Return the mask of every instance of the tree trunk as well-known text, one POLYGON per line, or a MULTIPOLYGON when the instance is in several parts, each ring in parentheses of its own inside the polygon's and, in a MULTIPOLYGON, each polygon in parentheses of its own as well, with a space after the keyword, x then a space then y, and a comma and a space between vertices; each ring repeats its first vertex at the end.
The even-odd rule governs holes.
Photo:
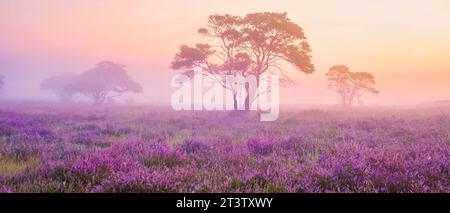
POLYGON ((341 102, 342 106, 346 107, 347 105, 346 97, 345 94, 340 94, 341 96, 341 102))
MULTIPOLYGON (((252 104, 254 100, 255 101, 254 97, 252 97, 252 101, 250 101, 250 98, 249 83, 246 82, 245 86, 246 92, 245 105, 245 109, 246 111, 250 111, 251 107, 251 103, 252 104)), ((256 85, 255 97, 259 95, 258 92, 259 85, 260 83, 259 75, 256 75, 256 85)))
POLYGON ((98 105, 103 103, 105 102, 105 98, 107 97, 100 95, 95 95, 93 96, 94 100, 94 104, 98 105))
POLYGON ((245 85, 246 94, 245 103, 245 111, 249 111, 250 109, 250 96, 249 87, 249 83, 246 82, 245 85))
POLYGON ((237 111, 238 110, 237 95, 238 94, 233 93, 233 107, 234 111, 237 111))

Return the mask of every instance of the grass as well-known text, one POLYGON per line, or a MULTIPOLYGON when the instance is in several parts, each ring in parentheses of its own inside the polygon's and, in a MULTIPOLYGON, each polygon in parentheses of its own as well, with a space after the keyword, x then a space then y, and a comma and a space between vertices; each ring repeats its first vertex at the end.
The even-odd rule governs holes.
POLYGON ((35 167, 39 164, 39 160, 36 158, 32 158, 25 160, 20 160, 14 157, 12 157, 4 156, 0 155, 0 175, 10 176, 15 175, 24 171, 28 168, 35 167))

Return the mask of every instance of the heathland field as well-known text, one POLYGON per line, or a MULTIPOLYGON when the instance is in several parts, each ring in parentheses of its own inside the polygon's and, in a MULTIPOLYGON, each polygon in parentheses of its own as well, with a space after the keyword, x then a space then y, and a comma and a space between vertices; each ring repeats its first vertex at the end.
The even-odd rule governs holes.
POLYGON ((60 106, 20 104, 0 107, 0 192, 7 192, 450 192, 450 117, 450 111, 437 108, 395 109, 364 109, 343 110, 331 109, 282 111, 278 120, 273 122, 260 122, 257 113, 203 112, 177 112, 149 107, 117 107, 60 106))

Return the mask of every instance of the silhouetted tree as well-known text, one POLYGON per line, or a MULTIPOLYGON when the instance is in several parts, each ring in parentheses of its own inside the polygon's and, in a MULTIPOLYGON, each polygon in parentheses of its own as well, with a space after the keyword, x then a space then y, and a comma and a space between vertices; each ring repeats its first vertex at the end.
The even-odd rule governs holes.
MULTIPOLYGON (((193 48, 186 45, 180 46, 179 51, 172 62, 172 69, 186 69, 185 74, 192 77, 191 73, 194 67, 201 67, 205 71, 210 73, 216 76, 231 75, 244 72, 249 67, 250 63, 249 56, 241 51, 242 33, 240 28, 242 20, 242 18, 237 16, 233 16, 226 14, 228 15, 213 15, 208 18, 208 27, 198 29, 198 33, 204 36, 208 37, 212 40, 211 44, 196 44, 193 48), (235 63, 238 59, 242 62, 239 64, 235 63)), ((232 85, 228 85, 225 80, 225 78, 216 78, 217 82, 221 84, 224 88, 228 89, 233 92, 234 108, 237 111, 237 94, 238 90, 232 85)))
POLYGON ((41 89, 46 90, 50 90, 57 95, 62 102, 71 102, 76 94, 77 94, 77 92, 74 86, 74 83, 77 76, 73 73, 65 73, 60 75, 48 78, 43 81, 41 85, 41 89))
POLYGON ((248 52, 252 60, 252 67, 251 72, 258 76, 266 72, 280 73, 285 81, 290 81, 289 77, 281 65, 284 61, 291 65, 296 69, 305 73, 310 73, 314 72, 314 67, 311 62, 310 47, 307 41, 302 28, 293 22, 288 18, 286 13, 275 13, 265 12, 263 13, 257 13, 247 14, 243 20, 243 31, 244 49, 250 50, 248 52))
POLYGON ((329 83, 328 87, 336 92, 340 95, 341 101, 342 106, 352 106, 355 96, 361 101, 361 98, 364 92, 376 94, 380 92, 373 87, 376 83, 372 74, 367 72, 351 72, 348 66, 344 65, 335 65, 337 66, 332 66, 326 74, 328 78, 329 83))
MULTIPOLYGON (((285 87, 291 80, 282 64, 291 65, 297 70, 307 73, 312 73, 314 70, 310 54, 311 50, 301 27, 294 23, 288 18, 286 13, 275 13, 265 12, 263 13, 254 13, 248 14, 244 17, 228 15, 213 15, 209 17, 207 27, 198 29, 198 33, 209 38, 211 44, 196 44, 193 48, 182 44, 172 63, 172 68, 176 70, 183 69, 190 73, 195 66, 201 67, 205 71, 217 75, 233 75, 240 74, 245 77, 250 74, 257 76, 257 86, 259 86, 259 77, 263 74, 268 72, 280 75, 280 84, 285 87)), ((223 78, 218 80, 221 82, 223 87, 233 91, 235 109, 237 109, 236 98, 237 90, 231 85, 227 85, 223 78)), ((248 109, 250 101, 248 95, 246 98, 246 108, 248 109)))
POLYGON ((115 98, 127 92, 140 93, 142 92, 142 88, 140 84, 134 81, 127 73, 124 65, 123 65, 108 61, 102 61, 93 68, 83 73, 77 77, 74 83, 74 89, 92 99, 94 103, 99 104, 103 103, 108 100, 111 101, 115 98))

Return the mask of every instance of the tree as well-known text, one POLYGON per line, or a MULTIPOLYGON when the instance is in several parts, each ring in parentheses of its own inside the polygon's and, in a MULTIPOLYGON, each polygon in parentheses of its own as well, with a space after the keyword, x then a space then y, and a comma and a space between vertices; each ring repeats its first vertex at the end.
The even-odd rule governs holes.
POLYGON ((46 90, 50 90, 57 95, 62 102, 71 102, 76 94, 77 94, 77 92, 74 86, 74 83, 77 76, 73 73, 63 73, 63 74, 45 79, 42 83, 41 85, 41 89, 46 90))
POLYGON ((297 70, 306 73, 310 73, 314 72, 314 66, 311 62, 310 47, 307 41, 302 28, 293 22, 288 18, 286 13, 275 13, 266 12, 262 13, 257 13, 247 14, 243 20, 243 33, 244 47, 248 52, 253 62, 251 72, 258 76, 266 72, 277 73, 281 74, 284 81, 291 81, 284 69, 281 63, 286 63, 293 66, 297 70))
POLYGON ((328 87, 336 92, 340 95, 341 101, 342 106, 351 106, 353 103, 355 96, 361 101, 362 94, 366 92, 376 94, 380 92, 374 88, 375 82, 374 76, 370 73, 366 72, 351 72, 348 66, 344 65, 335 65, 337 66, 332 66, 326 74, 328 79, 329 83, 328 87))
MULTIPOLYGON (((291 80, 282 65, 291 65, 297 70, 311 74, 314 70, 310 54, 311 50, 301 27, 294 23, 288 18, 286 13, 276 13, 264 12, 262 13, 254 13, 248 14, 244 17, 228 15, 213 15, 208 18, 208 27, 198 29, 198 33, 208 38, 212 42, 209 44, 196 44, 193 48, 182 44, 172 63, 172 68, 176 70, 183 69, 187 74, 191 73, 193 68, 197 66, 202 68, 205 71, 217 76, 241 74, 244 77, 251 74, 256 77, 258 87, 261 75, 266 73, 279 74, 281 86, 287 86, 291 80)), ((232 85, 227 85, 223 78, 217 78, 223 87, 233 91, 234 109, 237 110, 236 97, 237 93, 236 88, 232 85)), ((246 110, 249 106, 251 97, 247 95, 246 100, 246 110)))
POLYGON ((222 75, 233 75, 239 73, 241 73, 248 68, 250 63, 248 55, 239 51, 241 50, 240 46, 242 41, 240 27, 242 18, 237 16, 227 15, 213 15, 208 18, 208 27, 198 29, 198 33, 212 40, 211 44, 196 44, 193 48, 186 45, 180 46, 179 50, 171 64, 173 69, 186 69, 185 74, 192 77, 192 69, 195 67, 201 67, 205 71, 218 77, 216 81, 221 84, 224 88, 229 89, 233 95, 234 109, 237 110, 237 93, 238 91, 234 85, 227 84, 226 80, 222 75), (240 64, 235 62, 241 60, 240 64))
POLYGON ((1 90, 4 84, 4 76, 0 74, 0 88, 1 90))
POLYGON ((94 103, 99 104, 103 103, 108 100, 112 101, 114 98, 119 96, 127 92, 141 93, 143 90, 140 84, 136 82, 128 75, 124 65, 123 65, 108 61, 103 61, 98 63, 95 67, 83 73, 77 77, 74 83, 74 89, 92 99, 94 103))

